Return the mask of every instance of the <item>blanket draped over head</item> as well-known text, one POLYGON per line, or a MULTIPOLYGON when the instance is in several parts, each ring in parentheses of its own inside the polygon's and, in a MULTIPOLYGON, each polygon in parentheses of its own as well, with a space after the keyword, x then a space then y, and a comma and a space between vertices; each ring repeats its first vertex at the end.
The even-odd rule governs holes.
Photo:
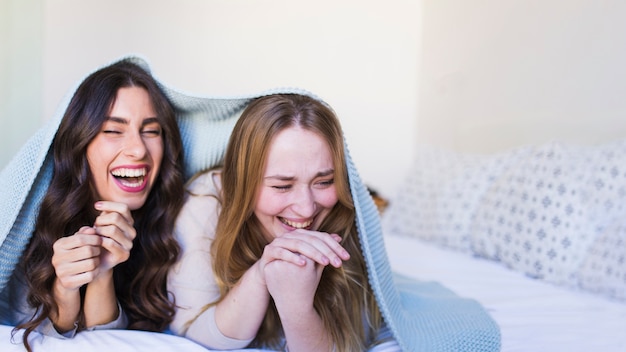
MULTIPOLYGON (((350 185, 356 212, 357 227, 367 266, 369 279, 385 321, 404 351, 498 351, 500 347, 500 333, 497 325, 477 301, 460 297, 437 283, 419 281, 398 275, 392 272, 386 253, 378 211, 367 189, 362 182, 346 148, 346 157, 350 185)), ((64 112, 74 92, 72 90, 61 103, 55 115, 35 134, 27 142, 0 174, 0 290, 4 288, 32 235, 38 210, 52 175, 52 157, 51 144, 64 112)), ((254 98, 275 93, 294 93, 314 96, 310 93, 299 89, 278 89, 247 96, 229 97, 205 97, 186 94, 167 86, 157 79, 158 83, 175 109, 185 151, 184 165, 186 177, 220 163, 232 128, 247 104, 254 98)), ((130 60, 150 72, 150 68, 145 59, 137 56, 127 56, 118 60, 130 60)))

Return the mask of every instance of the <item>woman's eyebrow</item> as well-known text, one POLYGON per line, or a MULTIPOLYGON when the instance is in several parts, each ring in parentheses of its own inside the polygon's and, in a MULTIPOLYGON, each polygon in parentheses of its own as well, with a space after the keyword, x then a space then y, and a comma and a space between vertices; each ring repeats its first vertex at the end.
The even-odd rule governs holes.
MULTIPOLYGON (((112 116, 106 117, 106 121, 127 125, 129 124, 129 120, 125 118, 112 116)), ((155 123, 159 124, 160 123, 157 117, 151 117, 144 119, 142 122, 142 126, 144 126, 150 124, 155 123)))
POLYGON ((128 125, 129 123, 127 119, 119 117, 110 116, 106 118, 105 121, 108 121, 116 123, 128 125))
POLYGON ((274 179, 282 181, 290 181, 295 179, 295 177, 294 176, 278 175, 272 175, 268 176, 265 176, 264 179, 274 179))
POLYGON ((334 174, 334 169, 329 169, 327 170, 318 172, 316 176, 317 177, 322 177, 329 176, 334 174))
MULTIPOLYGON (((293 176, 289 176, 283 175, 277 174, 279 175, 272 175, 264 177, 264 179, 274 179, 282 181, 291 181, 295 179, 295 177, 293 176)), ((328 169, 330 170, 326 170, 318 172, 314 177, 314 178, 323 177, 329 176, 334 174, 334 169, 328 169)))
POLYGON ((143 126, 154 123, 160 124, 160 123, 157 117, 151 117, 143 120, 142 125, 143 126))

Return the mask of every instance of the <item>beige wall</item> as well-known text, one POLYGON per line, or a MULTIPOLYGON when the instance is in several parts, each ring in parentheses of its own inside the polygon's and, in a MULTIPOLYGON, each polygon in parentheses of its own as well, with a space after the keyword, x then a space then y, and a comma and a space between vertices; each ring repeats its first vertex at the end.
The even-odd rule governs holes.
POLYGON ((42 2, 38 0, 0 0, 0 167, 4 166, 40 125, 42 120, 42 63, 43 39, 42 2))
POLYGON ((285 0, 180 0, 173 7, 170 2, 110 0, 2 0, 0 39, 9 46, 0 45, 1 95, 0 163, 5 161, 41 121, 41 116, 51 116, 64 95, 88 72, 127 53, 138 53, 149 59, 156 74, 166 83, 195 94, 218 95, 249 93, 280 86, 298 86, 315 92, 334 106, 344 124, 351 152, 366 183, 391 196, 404 176, 415 144, 432 144, 463 151, 485 152, 557 139, 582 143, 592 143, 624 137, 626 133, 626 21, 626 3, 619 1, 460 0, 320 1, 308 3, 285 0))
POLYGON ((145 0, 42 0, 43 19, 40 23, 43 28, 43 116, 51 116, 67 92, 85 75, 98 67, 129 53, 137 53, 147 58, 155 74, 165 83, 194 94, 219 96, 248 93, 284 86, 295 86, 310 90, 330 103, 338 113, 342 121, 352 155, 365 182, 383 193, 392 194, 405 173, 415 138, 417 106, 417 66, 419 42, 419 1, 393 0, 383 2, 371 0, 322 0, 311 2, 284 0, 181 0, 176 2, 145 0))
POLYGON ((506 1, 494 0, 423 0, 423 33, 420 74, 420 100, 417 136, 420 143, 435 144, 458 150, 485 152, 527 144, 558 140, 576 143, 593 143, 626 137, 626 1, 571 0, 567 1, 523 0, 506 1))

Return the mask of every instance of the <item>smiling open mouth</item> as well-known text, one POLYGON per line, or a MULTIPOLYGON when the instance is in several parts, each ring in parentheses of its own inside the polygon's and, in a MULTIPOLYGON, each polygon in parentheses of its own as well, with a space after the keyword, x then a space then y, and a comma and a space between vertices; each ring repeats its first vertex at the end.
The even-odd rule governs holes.
POLYGON ((296 222, 292 221, 279 217, 279 220, 283 223, 287 225, 296 229, 305 229, 311 226, 311 225, 313 221, 311 220, 304 222, 296 222))
POLYGON ((120 184, 125 187, 130 188, 138 188, 143 186, 145 181, 145 177, 147 173, 147 169, 145 168, 132 169, 128 168, 120 168, 112 171, 111 173, 120 184))

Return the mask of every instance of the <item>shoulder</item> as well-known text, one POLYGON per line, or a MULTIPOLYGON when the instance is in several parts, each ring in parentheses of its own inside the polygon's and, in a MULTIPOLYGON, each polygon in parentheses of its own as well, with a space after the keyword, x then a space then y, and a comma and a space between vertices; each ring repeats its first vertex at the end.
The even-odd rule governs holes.
POLYGON ((194 217, 199 216, 204 219, 208 215, 216 218, 221 208, 221 170, 211 170, 194 176, 188 183, 185 188, 185 201, 181 212, 183 217, 185 213, 194 217))
POLYGON ((213 238, 215 229, 221 208, 220 196, 221 186, 221 174, 219 170, 213 170, 195 176, 186 186, 185 202, 177 218, 174 231, 178 241, 183 246, 185 241, 190 240, 194 241, 203 238, 213 238))
POLYGON ((221 170, 219 169, 212 170, 206 171, 195 176, 189 181, 185 188, 187 193, 191 196, 213 196, 219 198, 221 190, 221 170))

